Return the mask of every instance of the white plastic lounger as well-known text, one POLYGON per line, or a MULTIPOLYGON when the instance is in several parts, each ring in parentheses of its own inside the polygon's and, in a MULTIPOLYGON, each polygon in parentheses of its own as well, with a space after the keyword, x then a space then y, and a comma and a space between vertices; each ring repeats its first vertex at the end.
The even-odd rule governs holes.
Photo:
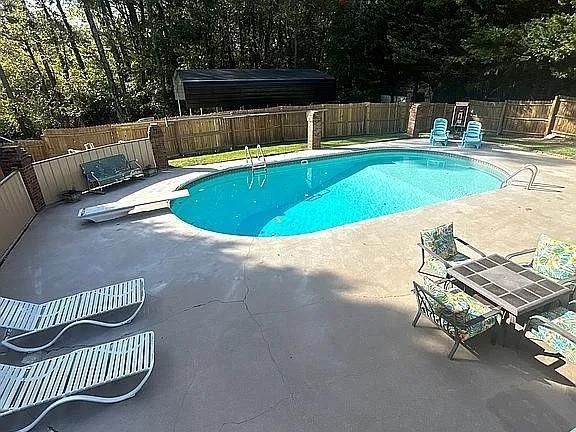
POLYGON ((79 324, 91 324, 109 328, 121 326, 133 320, 142 307, 145 299, 144 279, 140 278, 77 294, 41 304, 31 303, 0 297, 0 327, 7 329, 6 336, 1 343, 8 348, 21 352, 34 352, 50 347, 69 329, 79 324), (43 345, 35 347, 24 347, 14 344, 18 339, 59 327, 63 327, 57 335, 50 341, 43 345), (136 309, 130 317, 119 322, 107 322, 89 319, 105 313, 138 305, 136 309), (11 331, 18 331, 16 335, 10 335, 11 331))
POLYGON ((27 366, 19 367, 0 364, 0 418, 33 407, 50 403, 32 423, 16 432, 29 432, 53 409, 68 402, 82 401, 108 404, 122 401, 132 397, 141 389, 151 374, 154 364, 154 332, 146 332, 97 346, 77 350, 65 355, 46 360, 27 366), (132 390, 122 395, 112 397, 92 396, 83 392, 138 374, 144 374, 143 378, 132 390))

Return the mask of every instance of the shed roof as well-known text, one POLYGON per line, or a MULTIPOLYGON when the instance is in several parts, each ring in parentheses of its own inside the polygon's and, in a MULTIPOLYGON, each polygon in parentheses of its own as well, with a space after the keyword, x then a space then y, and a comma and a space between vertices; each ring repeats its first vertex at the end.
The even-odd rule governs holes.
POLYGON ((243 82, 266 81, 304 81, 327 80, 333 80, 333 78, 326 74, 314 69, 209 69, 207 70, 176 70, 175 74, 178 79, 187 84, 200 83, 205 84, 209 83, 228 82, 234 81, 239 83, 243 82))

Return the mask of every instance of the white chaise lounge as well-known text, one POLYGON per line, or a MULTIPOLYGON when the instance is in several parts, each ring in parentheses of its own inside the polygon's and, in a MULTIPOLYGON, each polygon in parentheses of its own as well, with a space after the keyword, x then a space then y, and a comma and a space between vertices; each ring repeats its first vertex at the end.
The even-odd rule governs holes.
POLYGON ((90 324, 109 328, 121 326, 133 320, 142 307, 145 299, 144 279, 140 278, 80 293, 41 304, 31 303, 0 297, 0 327, 6 329, 6 335, 1 343, 8 348, 21 352, 34 352, 50 347, 69 329, 80 324, 90 324), (16 345, 16 341, 25 337, 48 330, 61 330, 47 343, 39 346, 27 347, 16 345), (135 311, 126 319, 118 322, 110 322, 95 320, 96 316, 129 307, 136 307, 135 311))
MULTIPOLYGON (((132 397, 141 389, 151 374, 154 364, 154 332, 146 332, 97 346, 77 350, 67 354, 22 367, 0 364, 0 418, 34 407, 49 404, 32 423, 16 432, 27 432, 34 428, 51 410, 68 402, 82 401, 108 404, 122 401, 132 397), (135 375, 143 375, 142 379, 127 393, 114 397, 92 396, 85 393, 90 390, 135 375)), ((80 426, 76 430, 83 430, 80 426)))

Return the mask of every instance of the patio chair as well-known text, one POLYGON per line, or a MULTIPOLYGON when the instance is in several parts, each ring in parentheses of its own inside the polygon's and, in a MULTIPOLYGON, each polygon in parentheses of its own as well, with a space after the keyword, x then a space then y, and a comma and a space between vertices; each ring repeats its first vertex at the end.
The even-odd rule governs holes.
POLYGON ((412 324, 414 328, 422 314, 441 329, 455 342, 447 357, 452 360, 457 349, 461 344, 474 354, 474 350, 466 342, 470 339, 491 329, 492 329, 491 342, 495 344, 495 325, 502 316, 499 308, 491 307, 466 293, 452 284, 450 280, 442 280, 435 282, 425 277, 423 286, 414 281, 414 292, 417 298, 418 310, 412 324))
POLYGON ((522 264, 541 276, 548 278, 564 286, 573 286, 576 290, 576 245, 554 239, 544 234, 542 234, 539 238, 536 248, 527 249, 510 254, 505 257, 510 260, 513 258, 530 254, 532 255, 531 261, 527 264, 522 264))
POLYGON ((449 132, 447 129, 448 125, 448 121, 443 118, 435 118, 433 127, 431 131, 429 140, 431 145, 434 146, 438 142, 447 147, 449 136, 448 138, 449 132))
POLYGON ((477 149, 481 147, 483 138, 482 125, 479 121, 470 121, 467 125, 467 127, 463 135, 461 144, 460 146, 464 148, 474 145, 477 149))
POLYGON ((32 423, 17 432, 27 432, 34 428, 51 410, 66 403, 80 401, 109 404, 123 401, 136 395, 150 377, 154 364, 154 332, 138 334, 122 339, 96 346, 80 349, 64 355, 21 367, 0 364, 0 418, 38 406, 49 404, 32 423), (143 375, 142 379, 127 393, 117 396, 92 396, 85 392, 135 375, 143 375))
POLYGON ((568 308, 559 306, 530 317, 525 328, 525 336, 542 341, 566 360, 572 363, 576 363, 576 313, 574 310, 576 306, 574 301, 569 303, 568 308))
POLYGON ((468 255, 461 253, 457 248, 456 242, 460 243, 473 251, 483 257, 486 256, 483 252, 468 243, 464 240, 454 236, 453 229, 453 223, 449 223, 421 231, 420 233, 421 243, 417 244, 421 248, 422 256, 422 263, 417 272, 430 276, 445 278, 447 274, 447 269, 455 265, 471 259, 468 255))
POLYGON ((144 279, 140 278, 80 293, 41 304, 31 303, 0 297, 0 327, 7 329, 5 338, 1 343, 6 347, 16 351, 29 353, 34 352, 50 347, 68 330, 80 324, 90 324, 109 328, 121 326, 133 320, 142 307, 145 299, 144 279), (14 344, 18 340, 28 336, 57 328, 62 328, 48 343, 35 347, 25 347, 14 344), (123 309, 136 306, 135 311, 126 319, 116 322, 109 322, 94 320, 96 316, 123 309), (15 335, 9 335, 14 331, 19 333, 15 335))

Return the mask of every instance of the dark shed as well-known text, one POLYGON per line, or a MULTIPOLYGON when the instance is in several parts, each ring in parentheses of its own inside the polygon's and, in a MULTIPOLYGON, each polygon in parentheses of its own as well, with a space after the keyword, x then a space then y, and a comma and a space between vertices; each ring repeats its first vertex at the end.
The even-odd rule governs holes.
POLYGON ((313 69, 211 69, 209 70, 176 70, 173 78, 175 99, 184 107, 193 109, 215 107, 229 109, 242 107, 249 108, 279 105, 302 105, 335 101, 336 92, 336 83, 332 77, 313 69))

